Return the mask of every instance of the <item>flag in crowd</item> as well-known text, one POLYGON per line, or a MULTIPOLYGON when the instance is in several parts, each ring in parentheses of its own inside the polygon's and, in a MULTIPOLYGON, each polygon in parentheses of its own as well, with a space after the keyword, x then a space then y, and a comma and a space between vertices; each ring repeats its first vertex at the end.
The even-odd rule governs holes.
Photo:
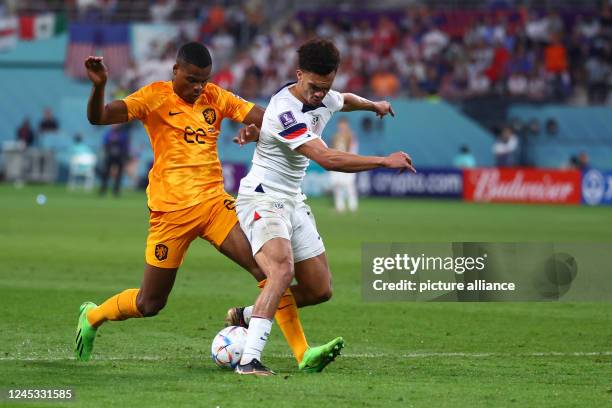
POLYGON ((79 78, 85 78, 87 74, 83 62, 89 55, 104 55, 105 63, 109 69, 109 76, 112 78, 120 74, 128 68, 130 51, 129 43, 129 26, 125 24, 112 24, 96 25, 81 23, 75 23, 70 25, 69 32, 69 41, 68 50, 65 67, 66 74, 72 77, 79 78))

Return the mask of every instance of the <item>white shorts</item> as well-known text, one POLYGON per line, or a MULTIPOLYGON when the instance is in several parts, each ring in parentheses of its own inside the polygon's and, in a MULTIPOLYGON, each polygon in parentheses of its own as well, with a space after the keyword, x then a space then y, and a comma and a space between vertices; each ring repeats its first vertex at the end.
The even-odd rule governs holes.
POLYGON ((315 220, 310 207, 302 201, 296 201, 285 199, 276 199, 265 196, 243 196, 239 195, 236 204, 236 211, 241 227, 251 245, 254 256, 266 242, 274 238, 283 238, 291 241, 294 262, 298 262, 318 256, 325 251, 324 244, 317 230, 315 220))

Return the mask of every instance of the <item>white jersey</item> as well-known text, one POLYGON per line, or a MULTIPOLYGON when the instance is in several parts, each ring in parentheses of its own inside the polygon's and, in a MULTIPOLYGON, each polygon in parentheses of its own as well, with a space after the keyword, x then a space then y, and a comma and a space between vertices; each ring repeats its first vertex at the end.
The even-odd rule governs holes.
POLYGON ((343 95, 333 90, 329 91, 320 105, 316 107, 305 105, 288 90, 294 84, 288 84, 272 97, 264 115, 260 135, 252 161, 252 168, 246 177, 240 183, 239 195, 250 196, 259 193, 265 193, 273 197, 292 199, 302 197, 301 184, 310 160, 295 150, 304 143, 319 138, 333 113, 342 109, 344 102, 343 95))

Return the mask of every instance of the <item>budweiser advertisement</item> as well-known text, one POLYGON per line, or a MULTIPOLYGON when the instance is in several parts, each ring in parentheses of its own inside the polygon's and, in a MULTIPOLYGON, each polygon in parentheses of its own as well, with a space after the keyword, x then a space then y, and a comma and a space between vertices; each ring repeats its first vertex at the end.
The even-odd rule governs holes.
POLYGON ((565 204, 579 204, 581 200, 581 171, 572 170, 537 169, 516 168, 482 168, 464 170, 464 197, 465 201, 484 202, 532 203, 565 204))

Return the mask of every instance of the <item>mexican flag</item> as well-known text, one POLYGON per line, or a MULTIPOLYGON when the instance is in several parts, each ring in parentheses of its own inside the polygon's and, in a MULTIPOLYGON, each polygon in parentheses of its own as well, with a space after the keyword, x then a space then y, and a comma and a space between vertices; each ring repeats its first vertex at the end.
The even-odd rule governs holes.
POLYGON ((31 40, 48 39, 66 30, 66 19, 64 15, 49 12, 36 15, 24 15, 19 17, 19 36, 21 40, 31 40))

